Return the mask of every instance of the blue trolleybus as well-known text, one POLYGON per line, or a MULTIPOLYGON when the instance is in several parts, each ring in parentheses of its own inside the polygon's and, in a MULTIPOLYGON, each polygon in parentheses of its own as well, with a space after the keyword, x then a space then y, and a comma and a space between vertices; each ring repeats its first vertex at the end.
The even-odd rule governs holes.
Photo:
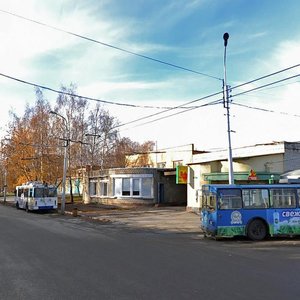
POLYGON ((201 226, 205 235, 213 236, 217 238, 222 237, 247 236, 253 240, 262 240, 269 236, 289 236, 300 235, 300 185, 294 184, 251 185, 226 185, 212 184, 202 186, 202 199, 201 226))

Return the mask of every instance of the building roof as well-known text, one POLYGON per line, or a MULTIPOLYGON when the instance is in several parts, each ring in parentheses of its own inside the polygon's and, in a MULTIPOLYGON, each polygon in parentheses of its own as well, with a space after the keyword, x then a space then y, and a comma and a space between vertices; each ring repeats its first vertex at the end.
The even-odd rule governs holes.
MULTIPOLYGON (((300 143, 298 142, 293 143, 282 141, 280 142, 275 142, 263 144, 258 144, 250 146, 241 147, 232 149, 232 155, 233 159, 244 158, 248 157, 268 155, 277 154, 285 154, 286 145, 292 145, 296 146, 300 151, 300 143)), ((197 154, 193 156, 193 162, 189 163, 189 165, 192 164, 203 163, 213 161, 227 160, 228 156, 228 149, 223 150, 217 151, 207 153, 197 154)))

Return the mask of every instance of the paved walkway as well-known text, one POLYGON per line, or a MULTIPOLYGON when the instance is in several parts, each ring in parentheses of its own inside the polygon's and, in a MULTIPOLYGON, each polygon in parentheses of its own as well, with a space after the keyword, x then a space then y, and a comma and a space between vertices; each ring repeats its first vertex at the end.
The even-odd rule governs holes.
POLYGON ((89 205, 75 204, 76 205, 68 204, 66 206, 66 213, 72 215, 77 212, 78 216, 92 219, 104 223, 108 222, 122 224, 135 228, 139 228, 181 233, 200 233, 200 224, 199 215, 193 212, 187 212, 185 207, 147 207, 123 208, 111 208, 111 207, 92 204, 89 205))

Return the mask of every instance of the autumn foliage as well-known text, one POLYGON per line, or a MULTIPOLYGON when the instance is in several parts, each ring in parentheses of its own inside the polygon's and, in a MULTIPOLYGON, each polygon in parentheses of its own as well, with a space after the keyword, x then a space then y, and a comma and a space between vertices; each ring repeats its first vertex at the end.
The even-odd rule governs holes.
POLYGON ((96 166, 100 168, 125 167, 126 163, 125 155, 132 151, 149 151, 153 146, 154 142, 147 142, 141 145, 126 138, 121 138, 117 129, 119 121, 114 117, 98 103, 92 106, 88 101, 76 95, 76 86, 72 85, 61 88, 62 93, 58 95, 54 108, 52 108, 40 89, 36 89, 36 102, 32 107, 27 105, 23 116, 19 116, 14 113, 10 114, 11 119, 7 129, 7 133, 1 143, 1 176, 3 186, 3 175, 5 171, 8 190, 13 191, 16 185, 32 180, 37 180, 60 185, 63 171, 64 151, 67 146, 68 169, 67 174, 68 178, 76 176, 78 168, 89 166, 96 166))

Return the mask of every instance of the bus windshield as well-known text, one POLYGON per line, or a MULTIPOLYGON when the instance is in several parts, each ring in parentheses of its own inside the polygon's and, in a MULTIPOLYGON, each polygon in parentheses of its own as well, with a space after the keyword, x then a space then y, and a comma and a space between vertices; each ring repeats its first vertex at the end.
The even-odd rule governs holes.
POLYGON ((41 197, 39 198, 46 197, 56 197, 57 195, 57 189, 54 187, 49 187, 51 188, 46 187, 44 188, 35 188, 34 193, 34 197, 41 197))

